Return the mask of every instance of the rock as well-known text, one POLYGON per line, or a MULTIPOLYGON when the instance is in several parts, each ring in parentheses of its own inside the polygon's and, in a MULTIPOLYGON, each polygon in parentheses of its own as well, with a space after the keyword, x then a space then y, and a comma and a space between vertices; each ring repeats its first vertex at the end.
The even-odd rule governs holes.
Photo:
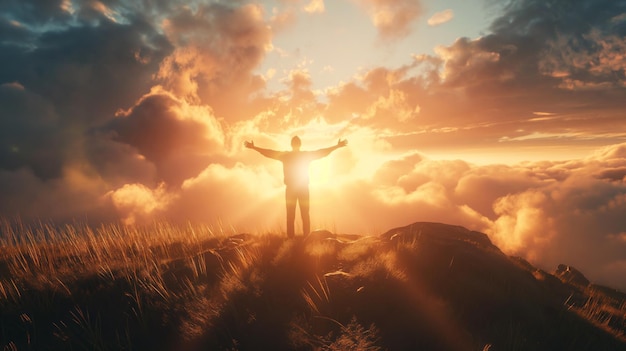
POLYGON ((336 235, 327 230, 315 230, 311 232, 306 236, 307 241, 308 240, 318 240, 331 239, 335 239, 336 235))
POLYGON ((588 279, 579 271, 573 267, 568 265, 559 264, 556 271, 555 271, 554 275, 560 279, 564 282, 584 287, 587 287, 590 283, 588 279))
POLYGON ((487 235, 483 233, 472 231, 460 226, 456 226, 439 223, 417 222, 407 226, 392 229, 380 235, 381 239, 392 241, 401 239, 406 241, 427 239, 440 240, 462 241, 474 243, 480 247, 494 247, 487 235))

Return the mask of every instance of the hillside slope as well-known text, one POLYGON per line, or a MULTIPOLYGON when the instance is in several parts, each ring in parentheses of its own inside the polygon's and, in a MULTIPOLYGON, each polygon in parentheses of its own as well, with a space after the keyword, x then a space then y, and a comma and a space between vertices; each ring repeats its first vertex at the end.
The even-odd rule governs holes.
MULTIPOLYGON (((563 265, 553 275, 539 270, 523 260, 506 256, 483 234, 457 226, 421 222, 394 229, 377 236, 341 235, 320 231, 290 240, 274 235, 257 236, 244 234, 207 242, 179 255, 173 246, 158 262, 158 277, 149 280, 117 270, 78 277, 63 282, 62 287, 40 286, 26 281, 17 283, 21 288, 20 296, 1 301, 0 347, 10 346, 19 349, 115 349, 194 350, 507 350, 626 350, 625 334, 626 295, 612 289, 589 285, 582 273, 563 265)), ((164 255, 155 249, 153 255, 164 255)))

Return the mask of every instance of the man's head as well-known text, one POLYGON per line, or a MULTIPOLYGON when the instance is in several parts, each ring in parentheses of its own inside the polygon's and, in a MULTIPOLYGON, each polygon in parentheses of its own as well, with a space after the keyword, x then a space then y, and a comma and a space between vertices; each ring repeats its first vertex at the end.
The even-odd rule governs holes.
POLYGON ((300 150, 301 144, 301 140, 298 136, 294 136, 291 140, 291 146, 293 150, 300 150))

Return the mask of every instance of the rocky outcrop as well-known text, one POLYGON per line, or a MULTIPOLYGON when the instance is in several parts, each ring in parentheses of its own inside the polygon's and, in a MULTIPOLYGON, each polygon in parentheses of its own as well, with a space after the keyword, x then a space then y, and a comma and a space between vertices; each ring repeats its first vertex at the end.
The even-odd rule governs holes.
POLYGON ((590 282, 580 271, 573 267, 565 264, 559 264, 554 274, 554 275, 560 279, 564 282, 582 287, 586 287, 589 286, 590 282))

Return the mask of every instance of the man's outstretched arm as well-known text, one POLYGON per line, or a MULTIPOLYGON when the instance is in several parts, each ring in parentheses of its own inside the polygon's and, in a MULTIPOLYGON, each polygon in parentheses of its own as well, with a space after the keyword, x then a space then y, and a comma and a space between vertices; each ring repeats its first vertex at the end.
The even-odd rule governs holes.
POLYGON ((333 151, 339 148, 347 146, 347 142, 348 143, 346 139, 339 139, 338 143, 335 145, 330 147, 317 150, 312 152, 314 156, 314 158, 320 158, 324 157, 328 155, 333 151))
POLYGON ((281 152, 276 150, 266 149, 255 146, 253 141, 249 141, 245 141, 244 143, 244 147, 252 149, 258 152, 264 156, 270 158, 275 159, 279 159, 281 152))

